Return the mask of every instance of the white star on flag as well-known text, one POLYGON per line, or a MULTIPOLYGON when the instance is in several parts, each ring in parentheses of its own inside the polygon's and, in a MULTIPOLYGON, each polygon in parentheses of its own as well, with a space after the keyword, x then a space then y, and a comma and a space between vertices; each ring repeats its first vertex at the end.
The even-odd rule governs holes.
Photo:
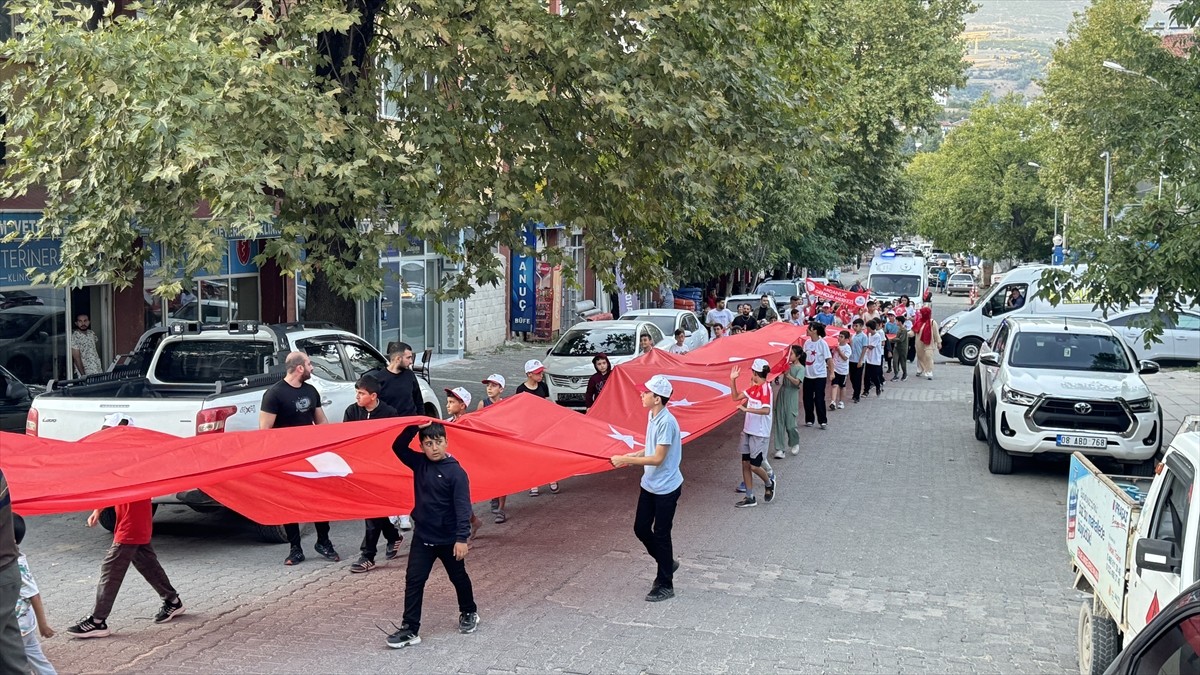
POLYGON ((685 398, 678 401, 673 402, 669 403, 669 407, 688 407, 696 404, 685 398))
POLYGON ((607 437, 623 442, 632 450, 637 445, 642 445, 635 441, 633 435, 622 434, 611 425, 609 425, 611 433, 607 437))

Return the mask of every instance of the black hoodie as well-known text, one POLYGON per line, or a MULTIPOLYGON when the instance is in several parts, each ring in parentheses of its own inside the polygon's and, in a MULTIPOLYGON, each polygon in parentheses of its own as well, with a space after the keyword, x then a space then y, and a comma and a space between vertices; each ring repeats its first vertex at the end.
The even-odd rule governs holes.
POLYGON ((397 457, 412 470, 414 485, 414 507, 411 515, 414 522, 415 534, 427 545, 444 545, 467 542, 471 532, 470 519, 472 512, 468 476, 456 459, 449 455, 439 462, 430 461, 422 452, 412 450, 409 446, 419 430, 416 425, 409 425, 397 436, 392 448, 397 457))

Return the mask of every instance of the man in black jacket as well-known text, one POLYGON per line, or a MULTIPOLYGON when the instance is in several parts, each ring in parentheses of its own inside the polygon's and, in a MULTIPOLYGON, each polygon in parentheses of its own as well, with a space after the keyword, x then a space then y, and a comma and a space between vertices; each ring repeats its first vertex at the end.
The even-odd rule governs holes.
MULTIPOLYGON (((365 519, 365 535, 360 548, 360 558, 350 566, 351 573, 365 573, 376 567, 375 556, 377 552, 379 538, 382 533, 386 541, 385 556, 389 561, 399 556, 399 545, 403 540, 402 536, 387 516, 365 519)), ((370 373, 359 378, 355 385, 356 401, 348 406, 344 413, 343 422, 348 422, 397 417, 395 409, 379 399, 380 384, 370 373)))
POLYGON ((400 341, 389 355, 389 362, 386 370, 369 372, 380 384, 379 398, 385 403, 395 409, 397 416, 423 415, 424 403, 417 377, 411 369, 414 357, 411 346, 400 341))
POLYGON ((414 515, 415 527, 407 565, 403 620, 398 630, 387 638, 388 645, 396 649, 419 643, 420 619, 424 589, 435 560, 441 561, 456 591, 460 611, 459 628, 462 633, 474 633, 479 621, 471 583, 465 567, 472 509, 467 475, 457 460, 448 454, 445 428, 441 423, 427 422, 420 425, 408 425, 394 441, 393 450, 397 457, 412 470, 414 485, 414 515), (408 446, 419 433, 421 452, 412 451, 408 446))

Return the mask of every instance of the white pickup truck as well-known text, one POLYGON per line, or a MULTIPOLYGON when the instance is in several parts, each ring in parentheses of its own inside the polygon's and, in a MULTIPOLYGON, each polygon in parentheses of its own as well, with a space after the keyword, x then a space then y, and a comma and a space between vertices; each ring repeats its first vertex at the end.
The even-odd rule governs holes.
POLYGON ((1117 656, 1157 614, 1190 585, 1200 579, 1200 489, 1200 415, 1188 416, 1167 450, 1154 478, 1103 475, 1081 452, 1072 455, 1068 491, 1067 546, 1075 573, 1075 588, 1091 595, 1081 606, 1078 627, 1079 671, 1085 675, 1102 675, 1117 656))
MULTIPOLYGON (((260 402, 266 389, 284 377, 283 362, 290 350, 308 353, 315 369, 310 382, 320 392, 328 420, 340 423, 345 408, 355 401, 354 383, 363 374, 386 366, 385 358, 366 341, 331 324, 298 323, 269 326, 252 322, 238 322, 220 326, 180 323, 146 332, 136 347, 113 371, 80 379, 51 383, 46 392, 36 397, 27 415, 26 434, 71 442, 99 430, 104 417, 115 412, 130 414, 138 426, 182 437, 257 429, 260 402)), ((203 513, 220 506, 197 489, 155 499, 154 503, 181 503, 203 513)), ((441 408, 436 395, 428 383, 418 378, 426 416, 441 417, 441 408)), ((260 535, 271 541, 283 535, 275 527, 263 527, 260 535)), ((112 517, 100 519, 107 528, 112 524, 112 517)))

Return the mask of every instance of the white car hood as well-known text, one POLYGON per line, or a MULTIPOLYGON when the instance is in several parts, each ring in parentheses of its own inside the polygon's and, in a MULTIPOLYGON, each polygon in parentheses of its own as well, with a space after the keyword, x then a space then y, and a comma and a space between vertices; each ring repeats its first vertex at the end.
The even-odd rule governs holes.
POLYGON ((1135 373, 1109 373, 1089 371, 1069 372, 1011 368, 1009 372, 1008 384, 1011 388, 1024 392, 1042 392, 1051 397, 1097 399, 1113 399, 1120 397, 1130 401, 1150 396, 1150 390, 1141 378, 1135 373))

